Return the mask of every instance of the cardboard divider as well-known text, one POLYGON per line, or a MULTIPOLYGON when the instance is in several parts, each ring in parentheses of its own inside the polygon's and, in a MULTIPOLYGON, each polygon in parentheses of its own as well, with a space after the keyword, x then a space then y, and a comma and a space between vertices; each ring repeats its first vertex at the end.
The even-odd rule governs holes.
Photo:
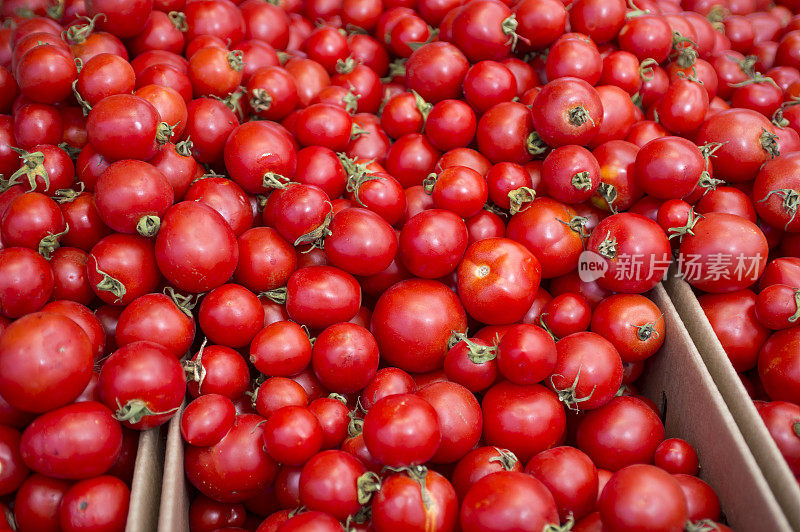
POLYGON ((131 489, 131 496, 128 517, 126 527, 126 532, 150 532, 155 530, 158 519, 164 457, 164 447, 161 435, 161 426, 140 433, 131 489))
POLYGON ((184 472, 184 452, 183 441, 180 429, 180 421, 185 403, 178 412, 170 421, 167 426, 167 434, 163 481, 161 491, 160 511, 158 517, 158 532, 189 532, 188 514, 189 510, 189 503, 186 479, 184 472))
MULTIPOLYGON (((687 329, 718 389, 770 487, 794 530, 800 530, 800 486, 781 455, 729 360, 704 313, 690 285, 680 278, 671 275, 665 286, 687 329)), ((761 526, 760 530, 770 530, 761 526)))
POLYGON ((793 530, 755 459, 732 414, 728 409, 676 309, 662 286, 658 285, 649 295, 663 312, 666 328, 664 345, 658 354, 650 359, 641 381, 642 393, 655 402, 660 408, 668 437, 679 437, 691 443, 698 452, 701 466, 700 476, 714 488, 720 499, 722 509, 731 527, 738 531, 763 531, 780 532, 793 530))
MULTIPOLYGON (((664 288, 659 284, 649 295, 664 313, 666 332, 665 343, 659 354, 650 360, 644 375, 640 381, 642 393, 654 401, 662 411, 668 436, 684 438, 698 450, 701 466, 700 477, 707 481, 716 491, 729 524, 737 531, 789 532, 793 529, 789 523, 723 399, 664 288)), ((181 411, 169 422, 158 528, 158 532, 188 532, 188 491, 183 469, 183 444, 179 426, 181 411)))

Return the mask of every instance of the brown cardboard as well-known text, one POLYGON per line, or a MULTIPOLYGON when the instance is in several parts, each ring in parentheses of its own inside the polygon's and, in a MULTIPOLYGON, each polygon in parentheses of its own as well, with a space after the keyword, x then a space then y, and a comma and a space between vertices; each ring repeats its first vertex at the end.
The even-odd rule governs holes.
MULTIPOLYGON (((701 464, 701 477, 715 488, 728 521, 737 532, 757 531, 788 532, 792 530, 732 416, 727 408, 690 337, 663 287, 659 285, 649 295, 664 313, 666 331, 664 348, 650 362, 641 383, 643 393, 663 409, 666 400, 665 424, 668 436, 686 438, 698 451, 701 464)), ((158 532, 188 532, 188 497, 183 469, 183 445, 179 427, 179 414, 169 424, 158 532)))
POLYGON ((800 530, 800 488, 763 423, 745 389, 728 359, 690 286, 680 278, 672 277, 666 284, 666 288, 690 335, 698 349, 708 370, 726 403, 752 453, 794 530, 800 530))
POLYGON ((158 518, 164 452, 160 434, 160 426, 141 433, 135 462, 129 511, 126 527, 126 532, 151 532, 155 529, 158 518))
POLYGON ((651 359, 641 381, 643 393, 657 404, 664 415, 667 436, 684 438, 698 450, 701 466, 700 476, 714 488, 720 499, 722 509, 731 527, 738 531, 788 531, 792 529, 738 427, 733 416, 726 406, 676 310, 663 287, 659 285, 649 295, 663 312, 666 327, 665 342, 659 353, 651 359))
POLYGON ((183 410, 183 405, 180 411, 169 421, 167 439, 163 481, 161 493, 160 511, 158 518, 158 532, 189 532, 188 516, 189 504, 186 480, 184 473, 184 454, 183 441, 180 431, 180 420, 183 410))

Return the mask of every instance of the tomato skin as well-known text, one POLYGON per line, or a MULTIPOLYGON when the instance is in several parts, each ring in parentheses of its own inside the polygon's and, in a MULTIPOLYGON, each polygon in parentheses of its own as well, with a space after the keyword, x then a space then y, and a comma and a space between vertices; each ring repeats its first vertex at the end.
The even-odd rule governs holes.
POLYGON ((752 195, 756 210, 762 219, 774 227, 791 232, 800 232, 800 221, 795 217, 796 210, 786 206, 785 200, 778 191, 795 190, 800 189, 800 181, 797 177, 798 168, 800 168, 800 157, 795 153, 788 153, 774 160, 769 161, 765 164, 757 175, 753 187, 752 195))
POLYGON ((160 344, 166 348, 177 358, 182 357, 191 346, 195 336, 195 324, 193 319, 168 296, 163 294, 147 294, 138 298, 125 307, 119 317, 115 334, 116 344, 121 347, 136 341, 145 340, 160 344))
POLYGON ((600 302, 595 308, 592 315, 591 330, 610 341, 618 352, 623 362, 640 362, 655 354, 664 342, 665 330, 665 323, 658 307, 651 301, 643 296, 636 294, 617 294, 609 297, 600 302))
POLYGON ((151 242, 142 236, 114 233, 99 241, 92 249, 87 260, 87 278, 92 289, 99 298, 107 303, 123 307, 140 296, 155 290, 161 278, 151 242), (115 282, 108 284, 104 272, 115 282))
POLYGON ((641 464, 626 467, 614 474, 603 489, 598 504, 604 527, 611 532, 619 532, 656 526, 661 530, 682 530, 688 518, 687 504, 679 483, 667 473, 653 466, 641 464))
POLYGON ((559 519, 555 501, 545 485, 532 476, 520 472, 510 471, 499 471, 486 476, 476 482, 465 495, 460 512, 460 521, 463 532, 499 532, 503 530, 541 530, 558 523, 559 519))
POLYGON ((235 235, 229 226, 219 214, 210 207, 195 201, 184 201, 174 205, 166 212, 155 242, 155 251, 158 267, 169 282, 180 289, 195 293, 205 292, 222 285, 229 279, 235 270, 238 259, 238 248, 235 235))
POLYGON ((552 373, 557 361, 556 344, 547 332, 540 327, 528 324, 518 324, 510 327, 498 343, 496 361, 497 367, 501 374, 512 383, 522 385, 539 383, 552 373))
POLYGON ((213 343, 235 348, 240 348, 249 345, 253 338, 263 326, 264 316, 264 310, 257 296, 247 289, 237 284, 225 284, 214 289, 204 297, 198 311, 198 319, 201 329, 209 340, 213 343))
POLYGON ((54 289, 54 281, 53 272, 46 259, 32 249, 17 247, 7 247, 0 250, 0 314, 8 318, 17 318, 41 309, 50 297, 54 289))
POLYGON ((242 502, 260 493, 271 484, 277 472, 277 465, 263 449, 262 438, 263 429, 259 424, 263 419, 259 416, 251 414, 241 414, 236 417, 233 426, 220 442, 210 447, 187 447, 184 462, 188 479, 197 489, 210 498, 223 502, 242 502))
POLYGON ((364 465, 355 457, 345 452, 337 450, 327 450, 313 456, 303 467, 299 480, 300 490, 300 499, 303 505, 312 510, 326 512, 338 519, 346 519, 348 515, 356 513, 360 507, 358 503, 356 482, 359 476, 366 472, 364 465))
POLYGON ((777 401, 788 401, 796 404, 800 403, 800 357, 798 353, 798 344, 800 344, 800 329, 794 327, 774 332, 762 346, 758 356, 758 373, 763 387, 770 399, 777 401))
POLYGON ((595 465, 585 453, 573 447, 564 446, 545 450, 533 457, 526 465, 525 472, 530 474, 544 484, 552 494, 558 507, 560 520, 566 520, 570 514, 578 521, 594 508, 598 492, 598 480, 595 465))
POLYGON ((0 338, 0 392, 9 404, 22 410, 40 413, 68 404, 81 393, 89 381, 93 360, 93 348, 88 336, 78 324, 66 316, 50 312, 40 312, 27 315, 17 320, 7 327, 0 338))
POLYGON ((509 449, 521 460, 526 461, 536 454, 555 445, 561 440, 566 428, 566 414, 556 394, 539 384, 518 385, 507 382, 497 383, 485 393, 482 404, 484 422, 483 437, 486 444, 509 449))
POLYGON ((636 181, 645 193, 656 198, 669 199, 677 199, 685 197, 692 192, 705 168, 705 162, 697 146, 692 142, 680 137, 667 136, 654 139, 643 146, 637 154, 634 170, 636 181))
POLYGON ((220 503, 201 494, 192 500, 189 509, 189 525, 191 530, 196 530, 199 532, 213 532, 223 526, 242 526, 245 524, 247 513, 245 506, 241 504, 236 504, 220 503))
POLYGON ((676 474, 672 477, 677 480, 685 496, 687 507, 688 517, 690 521, 698 521, 706 519, 713 521, 719 520, 721 515, 720 502, 712 487, 702 480, 693 475, 681 474, 676 474))
POLYGON ((404 530, 425 532, 454 530, 458 516, 458 503, 454 489, 446 477, 436 472, 422 468, 423 472, 416 471, 411 475, 400 473, 392 474, 382 481, 380 490, 375 494, 371 506, 374 530, 404 530), (423 498, 423 484, 427 497, 423 498))
POLYGON ((98 385, 101 399, 106 406, 117 409, 114 416, 130 428, 145 430, 162 424, 169 420, 179 408, 186 391, 184 371, 180 361, 162 346, 151 342, 142 341, 128 344, 118 349, 105 361, 101 370, 98 385), (145 407, 143 418, 138 419, 125 414, 136 413, 145 407))
POLYGON ((118 422, 114 419, 111 411, 99 402, 87 401, 69 405, 50 411, 35 419, 23 433, 20 445, 22 457, 28 467, 37 472, 47 476, 62 479, 79 479, 95 477, 108 471, 116 460, 122 446, 122 431, 118 422))
POLYGON ((321 426, 315 415, 306 408, 298 406, 286 406, 275 411, 268 419, 264 427, 264 438, 265 448, 272 458, 285 465, 298 466, 303 464, 320 450, 323 438, 321 426))
POLYGON ((614 397, 608 404, 587 414, 580 423, 577 434, 577 447, 589 455, 597 466, 612 471, 616 471, 635 463, 652 463, 656 448, 664 439, 664 427, 657 415, 646 403, 633 397, 614 397))
POLYGON ((124 529, 127 518, 130 495, 130 491, 123 481, 111 476, 101 476, 91 479, 82 480, 71 487, 63 496, 59 512, 59 519, 61 527, 64 532, 76 532, 92 527, 96 530, 103 530, 112 531, 124 529))
POLYGON ((371 331, 377 342, 383 359, 390 364, 406 371, 415 372, 430 371, 441 367, 447 351, 447 343, 453 330, 460 332, 466 331, 467 323, 466 314, 457 296, 443 284, 436 281, 420 279, 409 279, 395 284, 383 293, 376 303, 371 320, 371 331), (424 316, 414 311, 420 304, 429 309, 424 316))
POLYGON ((322 329, 335 323, 349 321, 357 314, 361 303, 361 290, 355 278, 346 272, 330 266, 310 266, 294 271, 287 284, 286 309, 291 319, 314 329, 322 329))

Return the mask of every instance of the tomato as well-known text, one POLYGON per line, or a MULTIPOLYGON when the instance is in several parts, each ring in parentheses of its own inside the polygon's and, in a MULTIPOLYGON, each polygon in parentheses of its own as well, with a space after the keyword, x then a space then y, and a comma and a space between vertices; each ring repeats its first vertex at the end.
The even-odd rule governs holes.
POLYGON ((315 329, 321 329, 338 322, 348 321, 357 314, 361 303, 361 290, 355 278, 346 272, 330 266, 309 266, 296 270, 290 277, 286 287, 285 296, 286 307, 288 314, 294 321, 315 329))
POLYGON ((0 381, 0 392, 8 403, 22 410, 33 412, 46 412, 70 403, 83 391, 89 381, 93 360, 93 347, 84 330, 69 317, 51 312, 29 314, 9 325, 0 337, 0 365, 2 369, 0 381))
POLYGON ((104 404, 110 408, 116 407, 115 418, 131 428, 145 430, 162 424, 169 420, 179 408, 186 391, 183 368, 178 360, 162 346, 151 342, 134 342, 120 348, 105 361, 101 369, 98 385, 100 396, 104 404))
POLYGON ((764 404, 757 405, 758 412, 765 424, 782 455, 786 460, 793 473, 800 471, 800 436, 796 433, 800 428, 797 423, 800 419, 800 407, 795 404, 783 401, 775 401, 764 404))
POLYGON ((466 532, 513 530, 543 530, 549 526, 557 526, 559 518, 555 500, 545 485, 534 477, 517 471, 499 471, 483 477, 472 486, 464 497, 460 512, 461 529, 466 532))
POLYGON ((432 458, 438 449, 441 439, 440 427, 436 411, 428 402, 417 396, 409 394, 397 394, 384 397, 375 403, 365 416, 363 426, 364 441, 371 455, 385 465, 393 467, 423 464, 432 458))
POLYGON ((287 406, 306 406, 308 403, 308 394, 301 384, 291 379, 280 377, 269 377, 251 394, 253 408, 263 417, 268 418, 276 411, 281 408, 287 406))
POLYGON ((155 242, 155 253, 159 268, 167 280, 180 289, 195 293, 204 292, 222 285, 229 279, 235 270, 238 259, 238 248, 235 236, 229 226, 217 212, 202 203, 194 201, 183 201, 169 208, 164 217, 155 242), (197 227, 202 227, 202 231, 198 232, 197 227))
POLYGON ((22 95, 32 101, 47 104, 52 104, 62 101, 70 95, 72 82, 77 78, 77 70, 71 54, 55 46, 48 44, 42 44, 27 51, 17 62, 14 73, 22 95))
POLYGON ((199 308, 198 319, 201 328, 208 339, 214 343, 236 348, 247 346, 262 327, 264 318, 264 310, 257 296, 242 286, 235 284, 226 284, 214 289, 205 296, 199 308))
POLYGON ((600 183, 601 173, 599 164, 591 152, 579 146, 569 145, 557 148, 549 153, 542 166, 542 182, 547 195, 558 201, 569 204, 581 203, 593 195, 600 183))
POLYGON ((328 450, 317 454, 307 461, 303 467, 299 480, 300 498, 302 504, 310 510, 328 513, 338 519, 345 520, 349 515, 357 513, 360 507, 358 500, 357 479, 367 471, 364 465, 355 457, 345 452, 337 450, 328 450))
POLYGON ((759 350, 767 339, 769 335, 769 330, 758 322, 756 311, 757 296, 749 290, 741 290, 734 292, 715 294, 704 294, 699 296, 698 300, 715 333, 733 366, 738 371, 746 371, 756 366, 759 350))
POLYGON ((111 411, 100 403, 92 401, 76 403, 52 410, 35 419, 24 431, 20 444, 20 451, 25 464, 31 469, 46 476, 63 479, 79 479, 95 477, 108 471, 115 462, 122 446, 122 433, 119 423, 114 419, 111 411))
POLYGON ((687 282, 699 289, 709 292, 722 293, 740 290, 753 284, 762 274, 766 266, 768 247, 765 236, 755 224, 739 216, 726 213, 707 213, 703 218, 691 220, 687 228, 691 228, 692 234, 683 234, 679 249, 678 262, 679 268, 687 282))
POLYGON ((59 246, 59 239, 67 230, 64 218, 57 204, 44 194, 36 192, 30 192, 12 199, 0 221, 0 230, 3 234, 3 242, 10 247, 26 247, 39 251, 45 258, 49 258, 54 250, 59 246))
POLYGON ((323 435, 321 426, 315 415, 306 408, 299 406, 285 406, 275 411, 267 420, 263 432, 265 447, 271 457, 282 464, 301 465, 305 463, 320 450, 323 440, 323 435))
POLYGON ((404 266, 412 273, 420 277, 433 279, 442 277, 455 270, 462 258, 467 247, 467 231, 464 222, 454 213, 441 209, 429 209, 414 216, 404 225, 399 238, 399 250, 404 266))
POLYGON ((122 530, 127 522, 130 495, 130 491, 124 482, 112 476, 101 476, 95 478, 83 480, 70 487, 63 496, 59 511, 59 520, 62 530, 70 532, 84 530, 90 526, 97 530, 122 530))
POLYGON ((114 233, 104 238, 93 246, 87 260, 87 275, 88 281, 96 295, 105 302, 113 305, 124 306, 140 296, 155 290, 161 278, 153 249, 153 244, 142 236, 114 233))
POLYGON ((666 136, 652 140, 646 144, 638 151, 634 168, 636 182, 646 194, 658 198, 668 199, 673 198, 677 199, 685 197, 695 188, 705 168, 705 163, 701 152, 693 142, 679 137, 666 136))
POLYGON ((373 336, 364 327, 351 323, 338 323, 327 328, 318 335, 313 346, 311 362, 315 374, 326 388, 338 393, 350 393, 360 391, 372 379, 378 369, 379 357, 378 347, 373 336))
POLYGON ((33 474, 22 485, 16 495, 14 509, 14 518, 19 530, 40 530, 44 532, 56 532, 60 530, 59 517, 59 506, 64 495, 70 487, 72 483, 63 480, 51 478, 38 474, 33 474))
POLYGON ((482 416, 479 403, 468 389, 458 384, 450 382, 435 382, 419 389, 416 393, 428 402, 436 412, 442 438, 441 443, 431 461, 435 463, 453 463, 459 460, 471 450, 479 441, 482 430, 482 416))
POLYGON ((645 402, 633 397, 614 397, 604 406, 590 412, 583 417, 578 428, 576 441, 577 447, 591 457, 597 467, 615 471, 637 463, 652 463, 656 449, 664 439, 664 427, 657 415, 645 402))
POLYGON ((297 162, 296 154, 291 138, 284 129, 273 122, 265 121, 243 123, 232 131, 225 142, 224 151, 225 167, 233 180, 247 192, 252 194, 265 192, 264 177, 267 172, 290 179, 294 174, 297 162))
POLYGON ((610 296, 599 303, 593 311, 591 322, 591 330, 608 340, 614 345, 623 362, 639 362, 646 359, 655 354, 664 342, 665 324, 662 313, 654 303, 643 296, 636 294, 619 294, 610 296))
POLYGON ((758 373, 763 387, 770 399, 778 401, 788 401, 798 404, 798 379, 800 379, 800 359, 797 355, 796 345, 800 338, 800 332, 796 327, 775 332, 764 343, 758 355, 758 373))
POLYGON ((331 264, 354 275, 370 276, 382 272, 390 265, 397 251, 397 238, 392 228, 381 216, 367 209, 355 208, 348 208, 339 212, 334 216, 329 228, 330 233, 325 239, 325 250, 331 264))
POLYGON ((597 279, 597 283, 604 289, 629 293, 642 293, 654 287, 664 276, 671 257, 669 242, 664 232, 657 223, 639 214, 629 213, 620 213, 608 217, 601 221, 591 234, 587 244, 587 249, 595 253, 604 260, 608 267, 603 276, 597 279))
POLYGON ((655 454, 655 465, 674 475, 678 474, 691 475, 696 475, 699 468, 699 461, 696 450, 687 442, 678 438, 670 438, 663 441, 657 448, 655 454))
POLYGON ((17 318, 38 310, 48 301, 54 289, 54 281, 53 272, 46 259, 32 249, 17 247, 6 247, 0 250, 0 314, 9 318, 17 318))
POLYGON ((665 530, 682 530, 688 518, 687 504, 679 483, 669 474, 653 466, 640 464, 626 467, 614 474, 603 489, 598 505, 603 525, 613 532, 655 526, 665 530))
POLYGON ((569 516, 578 520, 588 514, 594 507, 598 492, 598 481, 597 472, 593 462, 586 454, 575 448, 564 446, 543 451, 532 458, 525 467, 525 471, 543 483, 554 497, 561 520, 567 520, 569 516))
POLYGON ((714 141, 722 144, 711 159, 715 176, 729 182, 741 182, 753 179, 763 164, 769 160, 778 156, 779 152, 772 126, 766 118, 754 111, 743 109, 731 109, 714 115, 706 120, 700 128, 694 140, 699 146, 714 141))
POLYGON ((442 531, 455 529, 458 516, 458 504, 455 492, 452 486, 444 476, 423 466, 419 466, 406 471, 392 474, 380 482, 380 487, 371 502, 372 523, 376 530, 442 531), (398 511, 401 507, 404 511, 398 511))
POLYGON ((206 394, 195 399, 186 406, 181 418, 180 428, 182 437, 189 445, 198 446, 207 446, 214 445, 219 442, 233 425, 236 414, 235 408, 230 398, 217 394, 206 394))
POLYGON ((476 171, 466 167, 455 166, 445 169, 437 176, 430 176, 423 184, 432 196, 434 205, 436 208, 449 210, 464 218, 468 218, 479 212, 484 206, 488 198, 488 189, 486 179, 476 171))
POLYGON ((181 296, 173 291, 170 295, 160 294, 149 294, 139 297, 126 306, 120 315, 115 334, 116 343, 119 347, 138 341, 146 340, 162 345, 176 358, 181 358, 189 349, 195 336, 195 326, 191 311, 193 307, 191 300, 183 300, 181 296))
POLYGON ((457 296, 442 283, 430 280, 418 279, 410 279, 395 284, 381 295, 374 308, 371 320, 371 331, 377 341, 381 356, 387 363, 408 371, 422 372, 440 368, 447 353, 447 344, 452 331, 463 332, 467 326, 466 314, 457 296), (421 305, 429 310, 423 314, 416 311, 421 305))
POLYGON ((189 525, 191 529, 200 532, 213 532, 224 526, 244 526, 247 515, 245 506, 241 504, 220 503, 203 495, 199 495, 192 500, 189 509, 189 525))
POLYGON ((249 414, 239 414, 236 418, 230 431, 216 444, 210 447, 198 447, 190 446, 186 449, 184 462, 187 478, 202 494, 221 502, 242 502, 263 492, 272 482, 277 472, 277 465, 263 449, 263 428, 260 424, 262 420, 260 416, 249 414))
POLYGON ((548 80, 553 80, 564 77, 572 77, 584 80, 593 86, 597 83, 600 77, 602 69, 602 59, 595 43, 591 38, 580 33, 567 33, 556 40, 551 46, 545 62, 545 73, 548 80))
POLYGON ((467 312, 472 316, 482 322, 492 324, 512 323, 519 320, 528 310, 540 280, 540 267, 537 258, 520 244, 508 239, 493 238, 479 241, 471 245, 466 251, 457 271, 458 279, 458 292, 467 312))
POLYGON ((597 91, 586 81, 571 77, 554 79, 546 85, 535 99, 531 112, 533 126, 540 139, 553 148, 571 144, 586 145, 596 136, 602 123, 603 113, 603 106, 597 91))
POLYGON ((523 385, 500 382, 488 390, 484 396, 482 403, 484 422, 483 437, 487 444, 509 449, 521 460, 526 461, 539 452, 554 446, 559 442, 565 431, 566 415, 557 395, 539 384, 523 385))
POLYGON ((159 113, 151 103, 135 95, 120 94, 106 97, 94 106, 87 120, 87 134, 94 148, 102 155, 112 161, 127 159, 149 160, 156 154, 156 138, 160 120, 159 113))
POLYGON ((772 161, 768 161, 757 175, 753 188, 752 195, 756 210, 761 218, 774 227, 793 232, 800 231, 800 221, 796 221, 797 203, 798 190, 800 186, 796 178, 796 169, 799 159, 795 154, 787 154, 772 161))

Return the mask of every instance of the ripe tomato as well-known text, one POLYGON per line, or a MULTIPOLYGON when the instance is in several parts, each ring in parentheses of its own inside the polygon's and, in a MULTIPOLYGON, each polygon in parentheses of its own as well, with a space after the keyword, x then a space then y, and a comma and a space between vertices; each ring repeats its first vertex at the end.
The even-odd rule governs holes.
POLYGON ((599 303, 593 311, 591 323, 591 330, 613 343, 623 362, 639 362, 646 359, 655 354, 664 342, 665 324, 662 313, 654 303, 643 296, 636 294, 620 294, 610 296, 599 303))
POLYGON ((544 484, 553 496, 558 508, 559 516, 562 521, 567 520, 570 515, 575 519, 579 520, 594 508, 598 492, 598 482, 597 471, 594 464, 586 454, 574 447, 562 446, 540 452, 529 461, 525 468, 525 472, 530 474, 544 484))
POLYGON ((541 279, 539 262, 533 254, 520 244, 509 239, 499 238, 492 238, 473 243, 466 251, 457 269, 458 293, 465 308, 470 315, 481 322, 491 324, 503 324, 517 322, 529 309, 541 279))
POLYGON ((618 532, 650 526, 657 526, 664 530, 680 530, 685 524, 688 517, 687 504, 679 483, 669 474, 653 466, 642 464, 627 466, 614 474, 603 489, 598 504, 603 526, 614 532, 618 532))
POLYGON ((482 404, 484 422, 483 437, 487 444, 509 449, 521 460, 526 461, 538 453, 555 445, 561 440, 566 428, 566 415, 557 395, 540 384, 518 385, 507 382, 497 383, 485 393, 482 404))
POLYGON ((436 410, 424 399, 412 394, 398 394, 385 397, 375 403, 365 416, 363 426, 364 441, 371 455, 381 463, 391 467, 396 467, 423 464, 432 458, 438 449, 441 439, 440 428, 436 410))
POLYGON ((560 339, 556 344, 558 358, 553 372, 548 381, 550 388, 556 391, 560 400, 571 410, 593 410, 608 404, 617 392, 622 381, 623 368, 619 354, 611 343, 596 333, 588 332, 578 332, 560 339))
POLYGON ((360 391, 372 379, 378 369, 379 357, 378 347, 373 336, 365 328, 353 323, 337 323, 327 328, 318 335, 313 346, 311 362, 315 374, 323 386, 337 393, 350 393, 360 391))
POLYGON ((20 444, 20 451, 25 464, 31 469, 46 476, 63 479, 79 479, 96 477, 108 471, 116 461, 122 446, 122 432, 119 424, 114 418, 111 411, 99 402, 86 401, 72 404, 52 410, 35 419, 24 431, 20 444))
POLYGON ((62 530, 66 532, 76 532, 91 527, 102 530, 119 530, 123 529, 127 521, 130 493, 128 486, 121 480, 115 477, 106 475, 80 481, 69 488, 63 496, 59 510, 59 520, 62 530))
POLYGON ((383 293, 375 305, 371 320, 371 331, 377 341, 381 356, 387 363, 408 371, 421 372, 434 370, 441 367, 448 350, 447 344, 453 330, 461 333, 466 330, 467 324, 466 314, 457 296, 443 284, 436 281, 420 279, 411 279, 396 283, 383 293), (424 307, 429 310, 420 314, 416 309, 424 307))
POLYGON ((789 401, 795 403, 800 403, 800 388, 798 384, 800 380, 800 356, 798 356, 797 345, 800 340, 800 332, 796 327, 775 332, 764 343, 758 355, 758 371, 761 383, 770 399, 778 401, 789 401))
POLYGON ((456 525, 458 517, 458 503, 455 491, 445 476, 420 466, 406 471, 392 474, 380 482, 380 488, 374 496, 371 505, 373 527, 378 530, 438 531, 453 530, 456 525), (404 508, 403 512, 398 512, 396 508, 404 508))
POLYGON ((464 497, 460 512, 461 529, 465 532, 475 532, 509 530, 542 530, 559 523, 559 517, 554 497, 544 484, 532 476, 516 471, 499 471, 483 477, 472 486, 464 497))
POLYGON ((294 321, 315 329, 322 329, 335 323, 349 321, 358 313, 361 302, 361 289, 354 277, 346 272, 330 266, 309 266, 295 271, 289 279, 286 287, 285 298, 287 313, 294 321))
POLYGON ((93 363, 93 347, 86 333, 75 321, 64 315, 51 312, 38 312, 24 316, 8 326, 0 337, 0 393, 9 404, 22 410, 39 413, 47 412, 72 402, 83 390, 89 381, 93 363))
POLYGON ((236 414, 233 402, 227 397, 217 394, 206 394, 195 399, 187 405, 182 415, 180 426, 181 434, 186 442, 190 445, 201 447, 214 445, 220 441, 233 425, 236 414))
POLYGON ((345 452, 338 450, 328 450, 317 454, 307 461, 303 467, 299 480, 300 500, 302 504, 311 510, 319 512, 326 512, 338 519, 344 520, 350 515, 357 513, 360 507, 358 496, 357 481, 366 471, 364 465, 355 457, 345 452))

